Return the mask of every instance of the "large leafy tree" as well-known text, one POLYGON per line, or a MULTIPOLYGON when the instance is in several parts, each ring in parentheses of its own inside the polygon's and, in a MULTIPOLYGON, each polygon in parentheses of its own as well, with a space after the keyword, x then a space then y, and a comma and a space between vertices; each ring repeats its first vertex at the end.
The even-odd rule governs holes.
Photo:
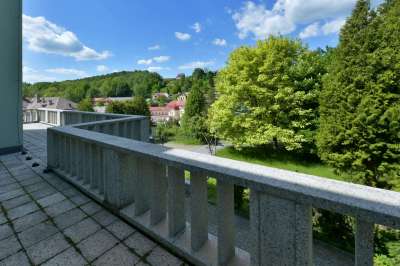
POLYGON ((282 147, 288 151, 305 149, 310 150, 314 142, 314 133, 317 127, 318 115, 317 109, 319 92, 321 85, 321 78, 325 71, 321 53, 309 51, 300 41, 281 37, 271 37, 264 41, 259 41, 255 47, 242 47, 234 51, 230 56, 226 67, 217 74, 216 86, 218 98, 209 111, 209 121, 211 130, 220 137, 233 143, 236 147, 247 146, 259 146, 274 143, 276 147, 282 147))
POLYGON ((379 187, 400 189, 400 52, 400 1, 387 1, 376 12, 369 9, 369 1, 360 0, 340 33, 340 41, 329 72, 324 81, 324 90, 321 96, 320 105, 321 118, 318 139, 319 152, 323 160, 333 165, 340 171, 351 172, 356 181, 379 187))

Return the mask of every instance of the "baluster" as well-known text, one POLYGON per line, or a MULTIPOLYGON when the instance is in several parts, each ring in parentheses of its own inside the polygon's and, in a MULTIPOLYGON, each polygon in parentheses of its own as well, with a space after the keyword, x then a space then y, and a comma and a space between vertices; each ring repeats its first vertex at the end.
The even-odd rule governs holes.
POLYGON ((69 175, 71 170, 70 166, 71 156, 70 138, 66 136, 65 139, 65 168, 64 170, 67 176, 69 175))
POLYGON ((206 242, 208 239, 208 198, 207 177, 202 173, 196 171, 192 171, 190 180, 191 194, 191 200, 190 198, 191 206, 191 248, 195 251, 199 250, 206 242))
POLYGON ((78 160, 77 139, 73 138, 71 140, 70 146, 71 145, 70 159, 71 167, 71 176, 72 178, 76 178, 77 174, 78 160))
POLYGON ((140 137, 137 139, 135 140, 139 140, 144 142, 148 142, 149 140, 150 128, 149 130, 150 123, 148 118, 146 118, 137 121, 140 121, 140 137))
POLYGON ((59 151, 60 161, 60 170, 64 171, 65 170, 65 166, 66 150, 66 137, 64 135, 60 135, 60 147, 59 151))
POLYGON ((180 232, 184 230, 186 225, 185 222, 185 211, 184 207, 185 197, 185 187, 184 170, 171 166, 169 166, 167 171, 168 181, 168 197, 167 201, 168 207, 167 206, 168 216, 168 227, 169 237, 174 237, 180 232))
POLYGON ((369 222, 358 219, 356 219, 355 238, 355 266, 373 266, 374 250, 374 223, 369 222))
POLYGON ((76 147, 77 151, 76 156, 77 160, 76 161, 77 167, 76 165, 77 171, 77 180, 83 180, 83 174, 85 166, 83 160, 85 160, 84 153, 84 143, 80 140, 78 140, 76 144, 77 144, 76 147))
POLYGON ((226 265, 235 254, 235 239, 234 216, 234 186, 233 184, 218 180, 217 185, 217 213, 218 234, 217 232, 218 240, 218 261, 219 265, 226 265))
POLYGON ((137 156, 134 160, 135 164, 135 193, 134 191, 135 199, 135 217, 143 214, 149 210, 150 206, 149 200, 150 194, 148 193, 150 189, 151 165, 149 161, 145 159, 137 156))
POLYGON ((150 162, 151 182, 151 188, 150 203, 151 207, 150 222, 151 225, 155 225, 162 221, 166 216, 166 200, 167 186, 166 169, 165 165, 159 162, 150 162))
POLYGON ((58 167, 57 146, 56 147, 57 138, 56 134, 51 130, 48 130, 47 133, 47 164, 48 168, 53 168, 53 169, 58 167))
POLYGON ((105 190, 105 167, 106 165, 104 153, 104 149, 100 147, 99 148, 99 161, 100 165, 98 166, 100 171, 99 179, 98 180, 99 188, 99 192, 100 194, 104 194, 105 190))
POLYGON ((90 153, 89 148, 90 150, 90 144, 86 142, 83 142, 82 149, 83 147, 83 159, 84 163, 83 172, 83 183, 86 184, 90 184, 91 179, 90 178, 90 173, 91 169, 90 164, 90 153))
POLYGON ((312 219, 311 206, 284 199, 256 191, 252 189, 250 196, 250 212, 251 234, 253 238, 251 252, 251 265, 299 265, 313 265, 312 258, 312 219))
POLYGON ((92 164, 91 166, 92 170, 91 175, 92 180, 91 181, 91 188, 94 189, 99 189, 99 185, 101 173, 101 163, 100 148, 98 147, 94 144, 92 144, 91 154, 92 152, 91 159, 92 164))

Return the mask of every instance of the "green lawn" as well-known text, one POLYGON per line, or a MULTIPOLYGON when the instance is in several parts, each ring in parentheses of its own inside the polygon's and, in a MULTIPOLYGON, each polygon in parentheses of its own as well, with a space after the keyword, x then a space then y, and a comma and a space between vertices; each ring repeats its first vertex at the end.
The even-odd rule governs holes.
POLYGON ((295 156, 282 153, 278 153, 270 150, 264 150, 244 149, 240 151, 236 150, 232 147, 227 147, 217 152, 217 156, 261 165, 297 172, 339 180, 349 180, 349 176, 336 174, 332 168, 322 163, 315 158, 311 158, 305 159, 300 156, 296 157, 295 156))

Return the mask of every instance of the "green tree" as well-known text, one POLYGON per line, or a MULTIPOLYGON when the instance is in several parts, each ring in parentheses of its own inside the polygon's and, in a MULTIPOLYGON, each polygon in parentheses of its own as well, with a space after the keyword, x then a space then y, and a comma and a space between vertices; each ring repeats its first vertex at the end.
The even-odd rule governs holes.
POLYGON ((219 97, 209 110, 209 117, 210 129, 220 137, 233 143, 236 147, 265 145, 273 143, 277 147, 282 147, 287 150, 301 150, 313 146, 318 117, 317 107, 322 76, 325 72, 321 53, 308 51, 300 41, 281 37, 271 37, 264 41, 259 41, 255 47, 241 47, 234 51, 230 56, 226 67, 218 73, 216 81, 216 89, 219 97))
POLYGON ((116 101, 112 101, 114 102, 110 102, 106 107, 106 113, 123 114, 125 114, 125 104, 124 102, 116 101))
POLYGON ((90 98, 86 98, 84 99, 78 103, 78 110, 81 111, 94 112, 93 106, 92 102, 90 98))
POLYGON ((206 120, 206 100, 203 92, 200 86, 196 85, 196 86, 192 87, 191 91, 189 95, 185 106, 185 110, 184 114, 182 118, 182 123, 181 125, 184 133, 189 136, 197 139, 202 140, 207 131, 206 120))
POLYGON ((124 111, 125 114, 138 115, 150 116, 150 113, 149 106, 144 98, 140 96, 136 96, 131 100, 124 103, 125 104, 124 108, 125 112, 124 111))
POLYGON ((319 152, 322 159, 335 167, 338 171, 351 172, 355 180, 364 184, 386 188, 400 189, 400 133, 400 21, 400 1, 387 1, 376 11, 370 11, 369 1, 360 0, 340 33, 340 41, 335 53, 334 60, 324 81, 324 88, 320 101, 320 127, 317 140, 319 152))

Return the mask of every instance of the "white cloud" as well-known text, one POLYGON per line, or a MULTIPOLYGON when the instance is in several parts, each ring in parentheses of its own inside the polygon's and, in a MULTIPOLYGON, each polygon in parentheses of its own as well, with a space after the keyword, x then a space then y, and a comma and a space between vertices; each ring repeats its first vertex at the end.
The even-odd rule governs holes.
POLYGON ((107 66, 103 65, 98 65, 96 69, 97 69, 98 72, 103 73, 108 71, 109 69, 107 66))
POLYGON ((81 77, 87 76, 87 73, 85 71, 69 68, 54 68, 52 69, 46 69, 46 72, 55 74, 64 75, 70 76, 81 77))
POLYGON ((235 22, 239 37, 243 39, 251 35, 257 38, 265 38, 270 35, 285 34, 293 33, 299 25, 311 24, 323 20, 335 20, 339 18, 343 18, 350 14, 357 0, 342 0, 338 1, 326 0, 277 0, 271 9, 266 8, 264 4, 257 4, 251 1, 246 2, 240 10, 233 13, 232 17, 235 22))
POLYGON ((47 20, 43 17, 31 17, 23 14, 23 33, 24 39, 28 44, 28 48, 33 51, 72 57, 79 61, 88 60, 101 60, 109 58, 112 54, 108 51, 97 52, 93 49, 86 46, 82 43, 74 33, 63 28, 47 20))
POLYGON ((303 39, 309 38, 311 37, 318 36, 319 34, 320 29, 319 28, 320 26, 318 22, 315 22, 306 27, 299 35, 300 38, 303 39))
POLYGON ((140 59, 142 60, 138 60, 137 63, 137 64, 142 65, 148 65, 152 64, 153 60, 151 59, 140 59))
POLYGON ((202 27, 200 23, 198 22, 194 23, 195 24, 191 27, 196 33, 200 33, 202 31, 202 27))
POLYGON ((51 82, 56 80, 56 78, 54 77, 43 74, 36 70, 30 67, 24 66, 23 69, 23 81, 26 82, 30 83, 43 82, 51 82))
POLYGON ((157 56, 159 57, 154 57, 153 60, 158 63, 161 63, 166 62, 170 60, 170 56, 157 56))
POLYGON ((183 65, 179 66, 179 69, 182 70, 186 70, 198 68, 204 68, 209 67, 215 64, 214 61, 196 61, 183 65))
POLYGON ((175 32, 175 37, 180 40, 183 41, 187 41, 191 39, 191 35, 187 33, 177 32, 175 32))
POLYGON ((217 38, 215 40, 214 38, 213 44, 219 46, 226 46, 227 44, 226 40, 225 39, 217 38))
POLYGON ((340 30, 344 25, 346 21, 344 18, 338 18, 340 19, 333 20, 329 22, 328 22, 322 26, 322 31, 324 35, 334 34, 339 32, 340 30))
POLYGON ((160 50, 161 48, 161 46, 157 44, 157 45, 152 46, 148 47, 148 50, 152 51, 153 50, 160 50))
POLYGON ((339 19, 332 20, 327 22, 321 26, 318 21, 307 26, 299 35, 300 38, 304 39, 317 36, 324 35, 337 34, 345 23, 345 19, 343 18, 337 18, 339 19))
POLYGON ((157 72, 165 70, 170 70, 170 68, 166 67, 154 66, 150 66, 152 67, 148 67, 147 70, 150 72, 157 72))

